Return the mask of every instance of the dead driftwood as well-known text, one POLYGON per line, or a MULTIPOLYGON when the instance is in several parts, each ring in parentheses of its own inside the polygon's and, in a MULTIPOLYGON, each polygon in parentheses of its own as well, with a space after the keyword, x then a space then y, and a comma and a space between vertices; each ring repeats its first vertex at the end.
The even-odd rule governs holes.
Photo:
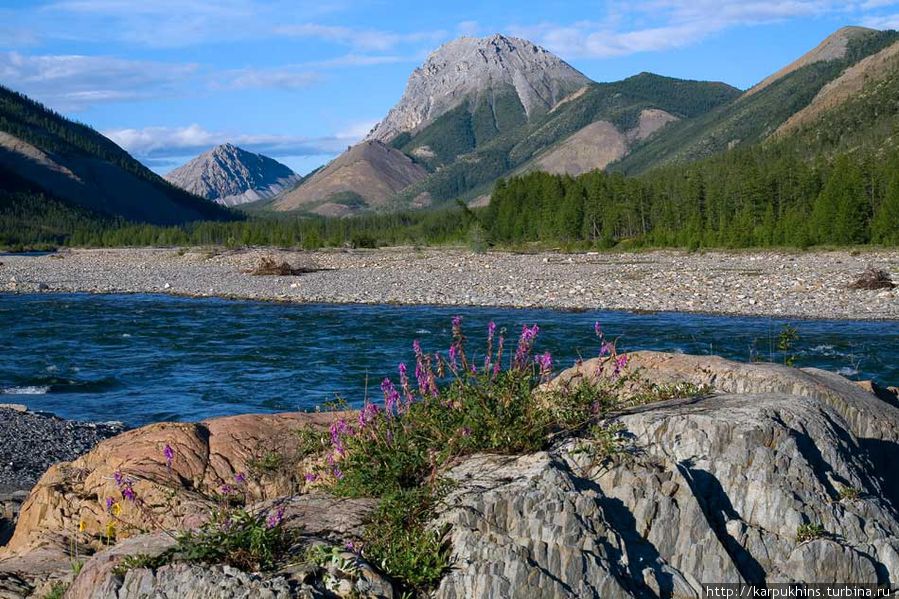
POLYGON ((248 274, 256 276, 295 276, 319 271, 319 268, 306 266, 298 267, 294 267, 285 261, 279 262, 271 257, 263 257, 255 268, 245 272, 248 274))
POLYGON ((891 275, 887 271, 870 266, 868 266, 863 273, 860 274, 854 282, 848 286, 852 289, 867 290, 892 289, 896 287, 891 278, 891 275))

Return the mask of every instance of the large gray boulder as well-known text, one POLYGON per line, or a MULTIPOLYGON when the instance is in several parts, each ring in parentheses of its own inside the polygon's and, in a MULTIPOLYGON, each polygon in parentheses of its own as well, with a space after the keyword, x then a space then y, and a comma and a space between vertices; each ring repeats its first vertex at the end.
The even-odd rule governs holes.
MULTIPOLYGON (((643 353, 632 356, 632 364, 645 379, 662 383, 678 381, 715 384, 718 392, 698 400, 674 401, 634 409, 619 416, 631 449, 601 464, 583 452, 584 440, 565 440, 548 452, 519 457, 475 456, 456 467, 448 474, 458 482, 438 523, 452 525, 453 567, 436 592, 438 597, 701 597, 701 583, 852 582, 899 586, 899 527, 895 499, 895 479, 887 465, 898 456, 899 410, 840 377, 820 371, 735 363, 716 358, 643 353), (802 542, 796 538, 801 525, 818 525, 826 532, 819 538, 802 542)), ((596 377, 598 362, 589 362, 560 376, 555 385, 573 384, 583 377, 596 377)))

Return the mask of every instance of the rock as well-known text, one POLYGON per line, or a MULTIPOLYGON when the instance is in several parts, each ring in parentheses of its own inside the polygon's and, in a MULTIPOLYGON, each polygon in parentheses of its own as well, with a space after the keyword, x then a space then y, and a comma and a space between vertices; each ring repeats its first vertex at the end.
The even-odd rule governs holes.
POLYGON ((9 403, 0 403, 0 410, 11 410, 20 413, 28 413, 28 408, 25 404, 9 403))
MULTIPOLYGON (((637 597, 652 596, 700 597, 702 581, 768 583, 837 580, 899 585, 899 521, 889 464, 899 458, 899 411, 841 378, 816 370, 803 371, 769 364, 739 364, 716 358, 640 353, 630 359, 646 379, 662 383, 676 380, 715 384, 719 392, 707 398, 672 401, 631 409, 618 417, 633 443, 631 450, 597 466, 581 450, 583 441, 567 440, 546 452, 520 457, 474 456, 448 472, 457 483, 436 525, 451 525, 452 566, 435 595, 442 598, 480 596, 574 597, 591 596, 637 597), (795 539, 799 525, 816 522, 827 531, 827 538, 800 544, 795 539), (840 501, 840 488, 851 487, 860 491, 859 500, 840 501)), ((560 375, 555 385, 570 383, 597 371, 593 360, 560 375)))
POLYGON ((464 37, 445 44, 432 53, 423 65, 415 70, 410 77, 402 97, 383 120, 369 133, 366 139, 388 142, 401 133, 419 130, 450 110, 472 99, 484 97, 489 93, 513 92, 529 117, 545 113, 566 96, 589 84, 589 79, 556 56, 526 40, 498 35, 481 38, 464 37))
POLYGON ((35 288, 39 291, 46 291, 50 289, 49 285, 43 282, 39 282, 35 288))
POLYGON ((300 182, 302 178, 286 166, 268 157, 246 151, 227 142, 204 153, 164 176, 171 183, 195 194, 227 206, 233 206, 272 197, 300 182))
MULTIPOLYGON (((107 497, 121 498, 113 477, 117 470, 134 480, 133 488, 146 501, 155 505, 171 505, 159 519, 159 525, 176 530, 196 523, 197 514, 203 512, 194 488, 217 489, 224 484, 233 484, 235 475, 240 472, 250 474, 254 463, 275 452, 284 459, 279 467, 248 477, 247 490, 253 500, 263 500, 292 495, 304 484, 302 465, 289 458, 297 452, 299 437, 294 433, 302 426, 326 426, 336 415, 325 413, 291 413, 224 417, 196 424, 176 423, 160 423, 127 432, 101 443, 91 451, 69 463, 52 465, 35 486, 21 510, 15 533, 5 548, 0 549, 0 559, 8 555, 20 555, 56 536, 61 531, 72 531, 83 525, 84 537, 100 539, 110 519, 104 504, 107 497), (170 469, 162 452, 167 443, 174 450, 175 456, 170 469), (169 490, 172 486, 182 490, 175 502, 170 501, 169 490)), ((137 507, 123 502, 123 518, 130 518, 137 507)))
MULTIPOLYGON (((842 377, 814 369, 801 370, 770 364, 741 364, 714 357, 638 352, 629 356, 632 372, 653 383, 689 382, 714 385, 714 394, 632 407, 613 416, 623 426, 623 451, 594 458, 587 438, 562 438, 546 451, 521 456, 475 455, 464 459, 445 472, 455 482, 432 523, 436 527, 450 526, 451 567, 432 596, 439 598, 486 597, 702 597, 702 582, 771 583, 847 581, 899 586, 899 495, 892 469, 899 458, 899 409, 842 377), (799 543, 796 533, 807 523, 822 527, 821 537, 799 543)), ((79 517, 88 520, 117 467, 136 478, 135 489, 153 499, 149 480, 164 486, 178 480, 183 494, 193 486, 232 480, 264 442, 291 450, 286 433, 301 425, 324 426, 328 414, 232 417, 195 424, 158 424, 105 441, 70 465, 68 479, 60 468, 51 468, 26 501, 14 538, 0 561, 0 574, 27 586, 63 575, 68 565, 62 542, 79 517), (169 474, 161 454, 162 444, 171 443, 178 453, 169 474)), ((207 597, 363 595, 390 597, 393 591, 388 581, 362 559, 356 575, 331 564, 318 568, 302 563, 262 576, 225 567, 175 564, 113 576, 111 571, 124 554, 163 552, 171 540, 144 535, 123 540, 89 559, 69 590, 69 598, 162 596, 207 597)), ((287 496, 286 526, 300 527, 307 542, 335 544, 360 535, 373 501, 343 500, 318 492, 296 493, 297 464, 251 490, 258 505, 287 496)), ((559 375, 549 388, 571 386, 586 377, 608 376, 598 361, 588 361, 559 375)), ((189 500, 180 502, 163 519, 176 529, 198 514, 189 500)))

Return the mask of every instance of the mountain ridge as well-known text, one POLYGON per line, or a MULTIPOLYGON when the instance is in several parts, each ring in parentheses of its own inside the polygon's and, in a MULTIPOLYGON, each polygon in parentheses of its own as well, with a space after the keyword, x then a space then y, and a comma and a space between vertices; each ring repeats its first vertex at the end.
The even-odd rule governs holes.
POLYGON ((236 206, 273 197, 295 186, 303 179, 286 166, 266 156, 248 151, 226 142, 211 149, 165 175, 165 179, 175 185, 197 195, 226 206, 236 206))

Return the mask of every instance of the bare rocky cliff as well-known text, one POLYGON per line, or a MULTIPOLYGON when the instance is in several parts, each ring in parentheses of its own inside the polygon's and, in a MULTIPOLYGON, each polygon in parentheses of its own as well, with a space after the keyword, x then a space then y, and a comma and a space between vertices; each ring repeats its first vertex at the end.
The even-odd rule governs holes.
POLYGON ((498 90, 513 89, 528 117, 546 112, 568 95, 590 83, 587 77, 550 52, 526 40, 497 34, 486 38, 464 37, 445 44, 430 55, 424 64, 413 72, 401 100, 369 134, 367 138, 386 142, 405 132, 414 132, 443 114, 467 101, 498 90))
POLYGON ((302 179, 288 167, 268 157, 249 152, 227 142, 204 153, 166 175, 166 179, 173 184, 195 194, 227 206, 233 206, 272 197, 297 184, 302 179))

